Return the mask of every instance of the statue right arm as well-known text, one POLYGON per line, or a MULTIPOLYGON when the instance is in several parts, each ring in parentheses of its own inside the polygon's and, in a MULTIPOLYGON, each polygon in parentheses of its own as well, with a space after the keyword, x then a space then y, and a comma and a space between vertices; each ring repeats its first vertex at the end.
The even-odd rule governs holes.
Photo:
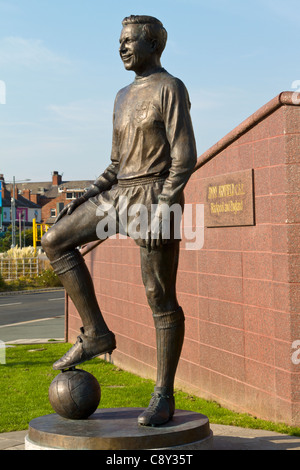
POLYGON ((93 186, 97 187, 99 191, 97 192, 99 193, 103 191, 108 190, 115 184, 116 184, 117 180, 118 166, 117 162, 112 162, 106 169, 96 180, 93 184, 93 186))

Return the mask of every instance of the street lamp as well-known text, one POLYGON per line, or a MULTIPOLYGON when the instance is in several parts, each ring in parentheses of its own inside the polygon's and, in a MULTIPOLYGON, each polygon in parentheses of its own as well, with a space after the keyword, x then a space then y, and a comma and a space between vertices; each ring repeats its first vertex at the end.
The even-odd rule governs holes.
MULTIPOLYGON (((12 241, 11 248, 14 248, 16 245, 16 233, 15 206, 16 206, 15 201, 15 183, 16 185, 15 175, 13 178, 13 193, 11 199, 11 211, 12 231, 12 241)), ((18 183, 31 181, 30 179, 27 179, 23 180, 19 180, 17 181, 18 183)))

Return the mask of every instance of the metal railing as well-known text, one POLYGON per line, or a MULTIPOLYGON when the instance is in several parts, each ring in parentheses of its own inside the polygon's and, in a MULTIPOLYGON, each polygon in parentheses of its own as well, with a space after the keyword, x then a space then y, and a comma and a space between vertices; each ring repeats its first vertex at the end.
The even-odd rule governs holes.
POLYGON ((0 259, 0 272, 1 276, 5 281, 18 279, 21 277, 33 277, 37 275, 42 272, 43 266, 43 262, 37 257, 32 258, 23 258, 19 259, 7 258, 0 259))

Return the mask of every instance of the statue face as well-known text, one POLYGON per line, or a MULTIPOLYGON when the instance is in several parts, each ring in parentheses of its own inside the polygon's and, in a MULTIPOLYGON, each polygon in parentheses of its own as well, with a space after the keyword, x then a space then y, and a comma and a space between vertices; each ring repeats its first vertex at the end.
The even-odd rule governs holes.
POLYGON ((129 24, 124 27, 121 33, 120 40, 120 46, 119 51, 126 70, 131 70, 137 73, 143 73, 152 63, 155 50, 155 44, 152 44, 143 38, 142 29, 142 25, 134 24, 129 24))

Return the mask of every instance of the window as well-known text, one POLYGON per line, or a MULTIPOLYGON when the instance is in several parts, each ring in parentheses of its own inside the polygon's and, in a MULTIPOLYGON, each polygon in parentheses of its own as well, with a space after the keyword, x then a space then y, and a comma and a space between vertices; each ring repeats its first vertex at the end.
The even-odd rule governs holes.
POLYGON ((56 209, 50 209, 50 217, 56 217, 56 209))
POLYGON ((75 199, 80 197, 85 193, 82 191, 72 191, 71 193, 71 191, 66 193, 66 199, 75 199))

